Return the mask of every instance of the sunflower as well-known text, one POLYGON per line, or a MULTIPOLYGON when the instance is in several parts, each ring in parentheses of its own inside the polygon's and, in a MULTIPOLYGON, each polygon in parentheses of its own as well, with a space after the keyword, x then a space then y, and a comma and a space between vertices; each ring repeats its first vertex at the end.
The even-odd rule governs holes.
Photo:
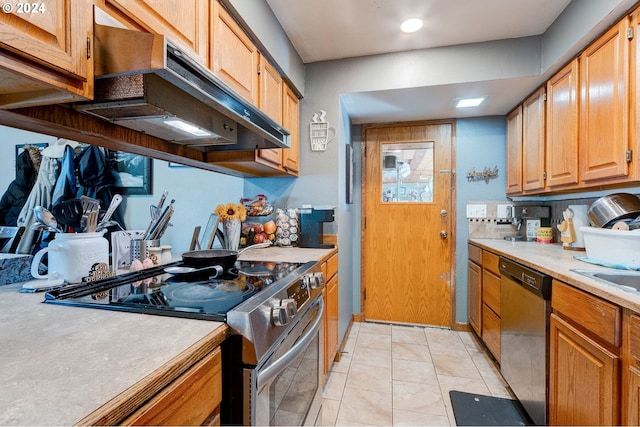
POLYGON ((246 220, 246 208, 241 204, 229 203, 225 205, 218 205, 215 210, 215 212, 219 217, 221 221, 236 219, 242 221, 246 220))

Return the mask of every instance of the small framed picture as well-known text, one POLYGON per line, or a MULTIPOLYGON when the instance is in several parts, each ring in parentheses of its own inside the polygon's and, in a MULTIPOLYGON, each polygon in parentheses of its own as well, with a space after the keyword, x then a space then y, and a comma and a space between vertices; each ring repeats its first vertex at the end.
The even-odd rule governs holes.
POLYGON ((148 195, 152 194, 152 162, 150 158, 134 154, 109 150, 108 155, 109 159, 115 179, 115 186, 118 192, 125 195, 148 195))

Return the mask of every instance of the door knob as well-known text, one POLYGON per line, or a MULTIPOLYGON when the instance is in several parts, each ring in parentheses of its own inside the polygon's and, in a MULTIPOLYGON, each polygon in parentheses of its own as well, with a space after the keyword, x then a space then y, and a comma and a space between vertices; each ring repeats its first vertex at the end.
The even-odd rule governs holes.
POLYGON ((449 236, 448 235, 447 231, 443 230, 440 233, 440 237, 443 239, 445 239, 449 236))

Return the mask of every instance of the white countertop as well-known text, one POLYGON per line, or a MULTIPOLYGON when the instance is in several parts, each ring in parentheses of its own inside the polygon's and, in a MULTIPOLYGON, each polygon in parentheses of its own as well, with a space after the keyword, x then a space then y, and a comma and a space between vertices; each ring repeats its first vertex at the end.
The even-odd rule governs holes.
POLYGON ((564 250, 560 244, 545 244, 534 242, 513 242, 502 239, 486 239, 470 238, 470 242, 496 253, 507 257, 550 276, 624 307, 640 312, 640 292, 627 291, 598 280, 587 277, 573 271, 574 269, 585 270, 602 270, 621 271, 599 266, 576 259, 576 257, 583 257, 587 254, 583 251, 564 250))
POLYGON ((219 322, 185 319, 45 304, 42 293, 31 294, 19 293, 19 285, 0 286, 0 362, 0 425, 70 425, 77 422, 163 365, 198 341, 222 326, 219 322))
POLYGON ((240 254, 238 260, 251 261, 265 261, 282 262, 303 263, 311 261, 318 261, 323 260, 338 249, 329 249, 305 248, 271 246, 266 248, 249 249, 240 254))

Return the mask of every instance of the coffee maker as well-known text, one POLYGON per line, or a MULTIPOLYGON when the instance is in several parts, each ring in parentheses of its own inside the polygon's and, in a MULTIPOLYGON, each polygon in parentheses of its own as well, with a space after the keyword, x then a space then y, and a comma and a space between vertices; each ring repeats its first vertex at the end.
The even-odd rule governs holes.
POLYGON ((506 236, 505 240, 518 240, 535 241, 537 238, 537 229, 540 227, 546 227, 550 226, 550 206, 510 206, 510 216, 512 224, 516 227, 516 234, 513 236, 506 236))
POLYGON ((305 248, 334 248, 334 244, 326 244, 320 243, 320 239, 323 232, 323 222, 334 222, 335 211, 335 207, 323 207, 319 206, 315 207, 305 205, 299 209, 300 231, 299 242, 298 246, 305 248))

